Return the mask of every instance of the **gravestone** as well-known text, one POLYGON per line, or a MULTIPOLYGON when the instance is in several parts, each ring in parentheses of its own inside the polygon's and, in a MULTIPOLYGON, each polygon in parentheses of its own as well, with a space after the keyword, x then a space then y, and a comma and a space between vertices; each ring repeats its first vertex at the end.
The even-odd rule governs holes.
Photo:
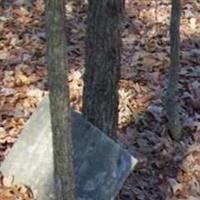
MULTIPOLYGON (((117 144, 109 138, 97 128, 87 121, 78 113, 70 110, 72 125, 73 142, 75 151, 75 175, 77 186, 77 200, 113 200, 121 188, 125 180, 133 169, 137 161, 117 144)), ((2 164, 1 168, 1 172, 6 176, 14 175, 16 182, 25 184, 31 188, 37 200, 55 200, 53 191, 53 163, 52 140, 52 134, 50 124, 49 102, 48 97, 45 97, 37 109, 30 118, 22 132, 18 140, 5 160, 2 164)))

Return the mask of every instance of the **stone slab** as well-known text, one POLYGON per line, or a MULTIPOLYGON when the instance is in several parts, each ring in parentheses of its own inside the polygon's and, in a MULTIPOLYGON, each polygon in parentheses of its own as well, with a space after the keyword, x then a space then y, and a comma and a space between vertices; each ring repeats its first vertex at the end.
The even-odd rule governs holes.
MULTIPOLYGON (((121 188, 125 180, 133 169, 137 161, 125 150, 109 138, 97 128, 87 121, 78 113, 72 110, 71 113, 73 140, 75 151, 75 172, 77 187, 77 200, 113 200, 121 188)), ((34 195, 37 200, 55 200, 53 190, 53 165, 52 142, 52 135, 50 123, 49 105, 49 101, 48 97, 45 97, 37 109, 29 119, 18 140, 3 163, 0 169, 3 174, 7 176, 14 175, 16 182, 24 184, 32 188, 34 195)))

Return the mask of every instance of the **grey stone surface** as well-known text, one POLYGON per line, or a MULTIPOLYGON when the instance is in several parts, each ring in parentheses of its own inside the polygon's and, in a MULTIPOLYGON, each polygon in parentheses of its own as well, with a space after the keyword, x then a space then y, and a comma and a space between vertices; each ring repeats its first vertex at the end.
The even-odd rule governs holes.
MULTIPOLYGON (((79 114, 74 111, 71 111, 72 125, 73 141, 75 149, 75 168, 78 200, 109 200, 113 199, 119 191, 128 175, 133 169, 137 161, 118 145, 110 139, 99 130, 86 120, 79 114)), ((35 197, 39 200, 55 200, 53 190, 53 171, 52 134, 50 125, 49 106, 49 102, 48 97, 45 97, 38 108, 27 123, 20 137, 0 168, 4 175, 14 175, 16 182, 25 184, 32 188, 35 197)))

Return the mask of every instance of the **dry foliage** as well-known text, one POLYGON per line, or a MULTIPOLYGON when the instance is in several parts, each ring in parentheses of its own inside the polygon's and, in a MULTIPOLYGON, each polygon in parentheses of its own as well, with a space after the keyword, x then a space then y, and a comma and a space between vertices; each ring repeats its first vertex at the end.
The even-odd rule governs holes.
MULTIPOLYGON (((178 87, 181 118, 184 136, 179 144, 172 141, 165 128, 166 118, 162 102, 163 94, 165 90, 166 70, 169 63, 169 31, 170 0, 126 0, 126 6, 125 17, 122 24, 123 36, 123 43, 121 77, 119 93, 120 97, 119 114, 119 142, 140 160, 138 167, 128 179, 118 198, 122 200, 164 200, 168 199, 179 200, 196 200, 200 198, 200 154, 199 150, 200 140, 200 31, 200 1, 183 0, 181 28, 181 64, 180 79, 178 87)), ((45 63, 46 39, 44 27, 44 5, 42 0, 31 1, 15 0, 2 0, 0 10, 0 66, 0 160, 2 161, 17 138, 25 123, 47 91, 46 77, 47 73, 45 63)), ((84 44, 86 21, 86 5, 82 2, 68 1, 66 6, 67 14, 68 55, 68 61, 71 67, 69 79, 71 104, 76 110, 81 110, 84 66, 84 44)), ((31 199, 31 194, 27 195, 25 189, 18 186, 9 187, 2 183, 0 189, 0 200, 31 199)))

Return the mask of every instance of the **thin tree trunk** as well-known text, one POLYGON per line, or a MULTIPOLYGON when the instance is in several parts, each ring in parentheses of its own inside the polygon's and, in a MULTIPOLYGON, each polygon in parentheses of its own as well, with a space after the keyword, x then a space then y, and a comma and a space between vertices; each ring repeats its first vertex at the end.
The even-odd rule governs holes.
POLYGON ((89 0, 88 11, 87 37, 86 40, 86 68, 84 80, 83 105, 83 112, 86 118, 91 122, 98 127, 112 138, 116 138, 116 132, 118 117, 118 83, 120 76, 120 54, 121 46, 120 25, 120 21, 122 10, 122 0, 89 0))
POLYGON ((48 51, 48 56, 47 60, 48 68, 48 76, 50 95, 50 101, 51 121, 53 136, 53 147, 54 167, 55 189, 55 196, 57 200, 75 200, 75 181, 74 177, 73 156, 73 150, 71 130, 68 107, 69 103, 69 98, 67 82, 66 48, 65 21, 65 13, 64 0, 45 0, 46 8, 47 37, 48 51))
POLYGON ((181 126, 179 118, 178 107, 178 105, 176 101, 176 97, 178 81, 178 76, 180 65, 180 61, 179 57, 180 51, 180 26, 181 8, 181 4, 180 0, 172 0, 171 23, 170 21, 170 36, 171 48, 170 57, 171 61, 168 76, 168 85, 165 99, 165 103, 168 119, 168 128, 173 139, 178 140, 181 138, 181 126))

